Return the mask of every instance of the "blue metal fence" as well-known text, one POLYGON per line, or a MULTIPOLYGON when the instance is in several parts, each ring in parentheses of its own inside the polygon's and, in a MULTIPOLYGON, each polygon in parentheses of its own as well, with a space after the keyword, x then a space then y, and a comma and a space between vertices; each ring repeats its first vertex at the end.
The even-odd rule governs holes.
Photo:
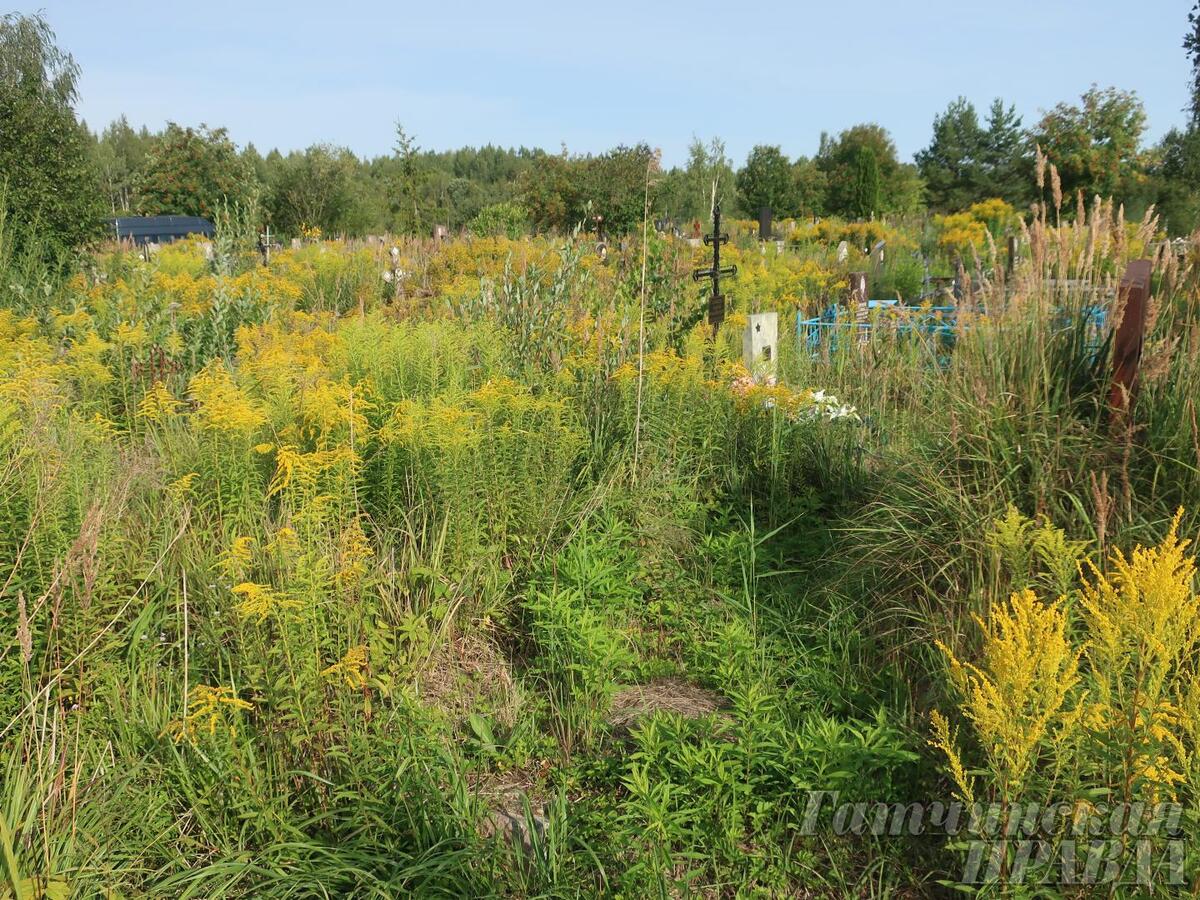
MULTIPOLYGON (((913 336, 929 340, 939 354, 949 352, 953 347, 959 328, 957 306, 905 306, 894 300, 872 300, 867 303, 868 318, 857 320, 845 306, 834 304, 825 309, 819 316, 806 318, 801 312, 797 314, 797 336, 800 343, 813 355, 837 351, 844 336, 852 341, 880 327, 897 336, 913 336)), ((1092 304, 1082 308, 1089 345, 1095 353, 1102 345, 1107 324, 1107 310, 1105 306, 1092 304)), ((1075 326, 1076 318, 1074 311, 1058 310, 1055 320, 1055 330, 1065 330, 1075 326)))

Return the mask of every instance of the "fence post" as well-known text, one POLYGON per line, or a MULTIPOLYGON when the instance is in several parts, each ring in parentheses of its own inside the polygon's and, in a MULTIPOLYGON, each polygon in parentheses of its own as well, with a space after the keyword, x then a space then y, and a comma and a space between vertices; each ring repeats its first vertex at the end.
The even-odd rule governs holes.
POLYGON ((1115 311, 1120 311, 1120 320, 1116 325, 1113 349, 1113 376, 1109 399, 1110 408, 1114 417, 1130 413, 1136 397, 1140 362, 1144 341, 1152 268, 1150 259, 1130 260, 1119 286, 1115 311))

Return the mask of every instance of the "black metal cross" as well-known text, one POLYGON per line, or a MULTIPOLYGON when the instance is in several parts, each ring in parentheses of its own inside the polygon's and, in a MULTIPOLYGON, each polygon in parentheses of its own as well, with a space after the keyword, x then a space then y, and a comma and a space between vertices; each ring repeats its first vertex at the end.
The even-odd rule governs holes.
POLYGON ((729 241, 729 235, 720 231, 721 214, 719 202, 713 208, 713 234, 704 236, 704 242, 711 245, 713 249, 713 263, 711 268, 693 270, 693 280, 698 281, 708 278, 712 280, 712 292, 709 302, 708 321, 714 330, 719 327, 725 316, 725 305, 724 298, 720 291, 720 276, 735 276, 737 272, 736 265, 720 267, 720 246, 729 241))

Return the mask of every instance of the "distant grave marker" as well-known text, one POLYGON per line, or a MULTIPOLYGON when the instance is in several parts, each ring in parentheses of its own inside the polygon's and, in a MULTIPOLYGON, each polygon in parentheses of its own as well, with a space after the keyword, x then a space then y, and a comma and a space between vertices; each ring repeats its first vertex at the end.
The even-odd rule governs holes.
POLYGON ((768 206, 762 206, 759 211, 758 217, 759 233, 759 241, 767 241, 772 239, 773 232, 772 223, 772 209, 768 206))

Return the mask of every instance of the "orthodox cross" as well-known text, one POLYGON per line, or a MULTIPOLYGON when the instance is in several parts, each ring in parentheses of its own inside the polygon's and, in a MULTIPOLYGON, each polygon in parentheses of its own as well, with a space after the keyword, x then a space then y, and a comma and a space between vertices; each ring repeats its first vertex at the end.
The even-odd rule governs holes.
POLYGON ((704 243, 713 247, 713 263, 711 268, 693 270, 693 280, 700 281, 707 278, 712 280, 712 292, 709 300, 708 317, 709 324, 715 331, 721 324, 725 316, 725 305, 724 298, 720 292, 720 276, 735 276, 737 271, 735 265, 720 267, 720 246, 729 241, 729 234, 720 232, 721 216, 720 206, 718 202, 713 208, 713 234, 704 236, 704 243))

